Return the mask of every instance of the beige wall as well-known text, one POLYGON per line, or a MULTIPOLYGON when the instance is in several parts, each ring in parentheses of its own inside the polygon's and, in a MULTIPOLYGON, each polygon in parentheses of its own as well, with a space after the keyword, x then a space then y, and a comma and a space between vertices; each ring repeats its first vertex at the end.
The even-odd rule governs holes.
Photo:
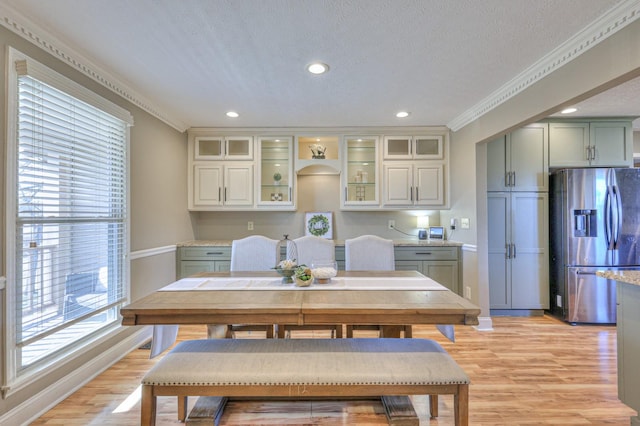
MULTIPOLYGON (((138 250, 174 244, 178 241, 192 239, 194 235, 190 216, 186 209, 186 135, 169 127, 140 109, 21 38, 5 28, 0 26, 0 66, 4 74, 7 47, 11 46, 130 111, 134 117, 135 124, 131 131, 131 206, 131 250, 138 250)), ((15 392, 5 399, 0 399, 0 417, 55 383, 65 377, 65 383, 72 382, 68 377, 83 365, 105 359, 94 366, 96 371, 105 368, 110 361, 104 357, 105 352, 123 342, 128 341, 135 328, 124 327, 115 336, 99 343, 66 365, 42 376, 36 383, 15 392)), ((147 293, 175 279, 175 253, 170 253, 134 260, 131 269, 131 286, 134 299, 147 293)), ((0 241, 0 275, 4 275, 6 266, 5 237, 6 206, 4 197, 5 179, 4 169, 7 139, 4 107, 0 116, 0 171, 0 198, 2 206, 0 210, 0 241)), ((4 291, 0 291, 2 302, 0 306, 0 318, 3 335, 7 333, 4 317, 4 291)), ((5 85, 0 83, 0 99, 6 99, 5 85)), ((63 386, 55 388, 60 395, 70 391, 63 386)), ((30 405, 31 410, 38 409, 30 405)))

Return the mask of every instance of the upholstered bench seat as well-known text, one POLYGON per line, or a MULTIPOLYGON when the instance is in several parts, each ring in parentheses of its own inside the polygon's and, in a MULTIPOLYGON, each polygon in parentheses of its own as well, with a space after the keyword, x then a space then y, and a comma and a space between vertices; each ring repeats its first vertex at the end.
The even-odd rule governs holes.
POLYGON ((185 420, 186 396, 222 396, 311 398, 316 397, 359 397, 421 394, 426 395, 453 394, 456 425, 466 425, 468 421, 468 392, 469 378, 444 349, 435 341, 423 339, 363 339, 215 339, 183 341, 160 360, 143 378, 141 421, 143 425, 155 425, 156 396, 174 395, 179 397, 178 414, 180 420, 185 420))

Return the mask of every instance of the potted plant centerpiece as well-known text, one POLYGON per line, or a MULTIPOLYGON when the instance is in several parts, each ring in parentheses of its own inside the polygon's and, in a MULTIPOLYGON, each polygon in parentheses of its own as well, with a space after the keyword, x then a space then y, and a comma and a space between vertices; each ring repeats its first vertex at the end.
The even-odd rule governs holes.
POLYGON ((311 273, 311 269, 305 265, 299 265, 295 270, 295 282, 296 286, 302 287, 306 287, 310 285, 313 279, 313 277, 311 273))
POLYGON ((283 277, 281 282, 284 284, 293 283, 292 277, 296 271, 297 264, 295 259, 286 259, 279 262, 277 266, 273 268, 279 274, 283 277))

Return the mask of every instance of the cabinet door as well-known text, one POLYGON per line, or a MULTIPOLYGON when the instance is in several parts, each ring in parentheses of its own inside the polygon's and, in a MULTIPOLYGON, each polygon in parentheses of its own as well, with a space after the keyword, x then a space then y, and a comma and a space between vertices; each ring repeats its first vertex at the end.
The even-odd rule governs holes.
POLYGON ((216 262, 212 261, 181 261, 180 264, 180 274, 178 279, 189 277, 195 274, 202 272, 210 272, 215 271, 215 266, 216 262))
POLYGON ((225 155, 226 159, 241 160, 249 160, 253 159, 253 137, 247 136, 243 136, 239 137, 229 137, 225 138, 225 142, 226 150, 225 155))
POLYGON ((548 193, 512 193, 511 204, 511 240, 513 244, 513 249, 511 255, 511 309, 549 309, 549 303, 548 212, 548 193))
POLYGON ((509 141, 509 147, 508 152, 509 156, 510 170, 512 172, 511 187, 511 191, 548 191, 548 125, 545 123, 535 123, 516 130, 512 132, 508 135, 509 141))
POLYGON ((395 260, 395 269, 405 271, 417 271, 423 274, 423 269, 422 267, 423 261, 415 260, 417 261, 409 260, 395 260))
POLYGON ((386 205, 409 205, 413 204, 413 167, 411 164, 398 162, 400 163, 392 163, 384 165, 384 186, 383 203, 386 205))
POLYGON ((420 164, 416 163, 414 167, 414 176, 413 180, 415 187, 414 204, 422 206, 440 206, 445 204, 444 164, 436 163, 420 164))
POLYGON ((549 167, 586 167, 590 165, 589 158, 590 152, 589 137, 589 123, 585 122, 571 122, 567 123, 549 123, 549 167))
POLYGON ((444 157, 444 149, 443 136, 415 136, 413 139, 413 158, 418 159, 432 160, 443 159, 444 157))
POLYGON ((220 160, 224 158, 225 145, 224 138, 220 137, 196 137, 194 141, 194 160, 220 160))
POLYGON ((343 173, 341 174, 342 188, 344 192, 342 195, 342 207, 351 206, 357 207, 364 206, 379 205, 378 168, 378 152, 379 140, 377 137, 363 136, 361 137, 349 137, 345 138, 344 148, 345 152, 343 156, 344 160, 343 173))
POLYGON ((222 195, 221 197, 222 187, 223 170, 222 166, 208 165, 196 165, 194 167, 193 202, 194 206, 215 206, 222 205, 222 195))
POLYGON ((591 163, 593 166, 612 167, 631 167, 633 164, 633 143, 630 123, 626 122, 592 122, 590 125, 590 138, 591 144, 595 152, 591 163))
POLYGON ((383 157, 386 159, 412 159, 412 136, 385 136, 383 140, 383 157))
POLYGON ((457 294, 461 294, 458 287, 458 262, 454 261, 423 261, 423 274, 431 278, 457 294))
POLYGON ((293 173, 293 141, 291 137, 265 137, 258 140, 258 151, 260 155, 258 166, 258 205, 275 208, 286 206, 293 206, 293 185, 295 177, 293 173))
POLYGON ((511 287, 510 283, 511 271, 511 263, 508 257, 510 250, 509 242, 510 222, 509 214, 510 208, 510 193, 488 193, 488 259, 490 302, 490 309, 511 309, 511 287))
POLYGON ((507 162, 507 136, 502 136, 487 143, 487 191, 508 191, 509 189, 507 179, 507 162))
POLYGON ((253 205, 253 166, 249 164, 231 164, 224 167, 224 205, 228 206, 249 205, 253 205))

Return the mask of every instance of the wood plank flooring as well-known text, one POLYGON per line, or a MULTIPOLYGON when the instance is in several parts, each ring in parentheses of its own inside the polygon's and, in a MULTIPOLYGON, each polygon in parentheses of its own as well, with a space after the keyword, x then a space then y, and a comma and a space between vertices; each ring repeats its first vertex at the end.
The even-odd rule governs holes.
MULTIPOLYGON (((431 326, 414 326, 414 338, 431 338, 440 342, 471 378, 470 397, 470 424, 476 426, 563 425, 629 425, 629 417, 636 414, 617 399, 616 351, 615 326, 571 326, 554 318, 545 316, 529 318, 513 317, 493 317, 494 330, 479 332, 471 327, 456 326, 456 343, 449 342, 431 326)), ((149 350, 137 349, 37 420, 31 425, 139 425, 139 383, 143 375, 159 358, 148 360, 149 350)), ((221 425, 386 425, 386 419, 380 401, 230 401, 221 420, 221 425)), ((428 419, 428 397, 419 396, 412 399, 422 425, 453 425, 452 397, 440 396, 438 419, 428 419)), ((177 425, 175 398, 159 398, 157 425, 177 425)), ((205 338, 205 326, 181 327, 179 339, 205 338)), ((320 332, 301 332, 296 337, 326 336, 320 332)))

